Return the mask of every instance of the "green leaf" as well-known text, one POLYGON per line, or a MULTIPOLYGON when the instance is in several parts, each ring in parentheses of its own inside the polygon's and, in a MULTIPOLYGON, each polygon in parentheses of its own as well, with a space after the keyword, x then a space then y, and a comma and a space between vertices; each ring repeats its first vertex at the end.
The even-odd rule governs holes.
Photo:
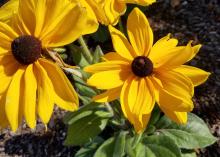
POLYGON ((156 157, 156 155, 152 152, 150 148, 149 148, 145 145, 143 143, 139 143, 136 148, 135 151, 135 157, 156 157))
POLYGON ((182 157, 197 157, 196 153, 184 153, 186 154, 182 154, 182 157))
POLYGON ((153 134, 155 132, 156 128, 156 127, 152 125, 148 125, 146 131, 145 131, 149 136, 149 134, 153 134))
POLYGON ((190 150, 182 150, 182 152, 181 157, 197 157, 196 153, 194 152, 196 151, 190 150))
POLYGON ((125 153, 126 136, 127 132, 121 131, 118 136, 112 137, 110 138, 103 143, 97 150, 94 155, 94 157, 123 157, 125 153))
POLYGON ((167 136, 174 140, 178 147, 187 149, 202 148, 203 148, 212 144, 217 140, 210 132, 207 126, 204 121, 195 115, 191 113, 189 113, 188 116, 188 123, 185 125, 180 125, 173 122, 171 120, 164 116, 156 125, 159 133, 167 136))
POLYGON ((95 50, 93 56, 93 63, 97 63, 101 61, 101 57, 103 56, 103 52, 100 46, 98 45, 95 50))
POLYGON ((135 156, 136 153, 133 147, 133 142, 134 144, 135 138, 133 137, 127 137, 126 141, 125 150, 126 154, 130 157, 135 157, 136 155, 135 156))
POLYGON ((159 136, 153 135, 155 136, 150 136, 146 138, 144 138, 142 143, 139 143, 135 149, 135 155, 131 156, 134 157, 181 157, 180 151, 173 141, 169 138, 165 136, 159 136), (148 140, 150 141, 147 141, 148 140))
POLYGON ((69 44, 71 45, 68 45, 68 47, 70 50, 73 60, 75 64, 81 67, 85 67, 85 66, 89 65, 88 61, 86 60, 82 53, 79 53, 83 50, 82 49, 73 44, 69 44))
POLYGON ((87 86, 80 83, 75 83, 75 86, 78 90, 79 94, 83 96, 92 97, 98 94, 91 88, 87 86))
POLYGON ((65 124, 71 125, 73 120, 78 116, 76 115, 83 114, 84 114, 85 111, 94 111, 94 112, 98 110, 105 110, 105 108, 103 104, 95 103, 90 103, 92 104, 85 105, 80 107, 80 109, 76 111, 72 112, 68 112, 65 116, 63 120, 65 124))
POLYGON ((82 102, 82 104, 87 105, 91 103, 92 101, 92 99, 91 98, 86 96, 82 96, 78 94, 79 98, 82 102))
POLYGON ((78 92, 81 96, 92 97, 98 94, 96 92, 92 87, 89 87, 83 79, 75 75, 72 75, 72 77, 74 80, 74 84, 75 86, 78 90, 78 92))
POLYGON ((153 125, 157 123, 160 118, 161 114, 160 107, 159 109, 158 105, 156 105, 153 110, 153 111, 151 115, 150 121, 149 121, 148 125, 153 125))
POLYGON ((93 157, 94 154, 96 150, 104 141, 105 140, 100 137, 96 137, 95 139, 80 149, 75 155, 75 157, 93 157))
POLYGON ((96 103, 92 103, 92 104, 84 106, 82 108, 75 112, 67 114, 64 119, 64 122, 69 125, 68 128, 67 137, 65 141, 66 146, 67 145, 82 145, 90 141, 100 133, 106 126, 109 119, 112 115, 108 112, 106 111, 104 106, 102 105, 97 105, 96 103))
POLYGON ((97 150, 94 155, 94 157, 112 157, 113 151, 114 153, 114 149, 115 137, 112 137, 110 138, 103 143, 97 150))
POLYGON ((115 141, 114 151, 113 153, 113 157, 123 157, 124 153, 125 153, 125 149, 126 137, 127 132, 122 131, 121 133, 120 131, 120 133, 115 141))
MULTIPOLYGON (((161 157, 159 156, 163 157, 163 154, 166 152, 167 152, 166 154, 171 157, 171 156, 176 157, 181 157, 181 152, 180 150, 172 139, 166 136, 162 135, 154 135, 150 136, 143 138, 142 143, 144 143, 156 156, 161 157), (160 149, 161 151, 161 152, 159 151, 160 149)), ((165 154, 164 156, 165 157, 165 154)))
POLYGON ((96 111, 100 113, 98 114, 96 114, 96 112, 84 117, 81 117, 70 125, 68 128, 67 137, 65 141, 65 145, 82 145, 90 141, 100 133, 106 126, 108 121, 109 115, 109 113, 102 111, 96 111), (102 116, 99 115, 102 114, 102 116))

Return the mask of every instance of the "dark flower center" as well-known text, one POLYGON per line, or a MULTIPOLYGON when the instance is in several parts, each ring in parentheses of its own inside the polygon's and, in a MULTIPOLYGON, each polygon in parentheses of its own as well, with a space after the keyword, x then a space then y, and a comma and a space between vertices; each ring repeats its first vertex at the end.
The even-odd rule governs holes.
POLYGON ((42 50, 42 48, 41 41, 33 36, 28 35, 19 36, 19 37, 15 39, 14 40, 11 44, 11 49, 14 56, 19 63, 26 65, 33 63, 40 57, 42 50))
POLYGON ((137 76, 141 77, 145 77, 149 75, 153 72, 153 65, 152 61, 148 58, 144 56, 139 56, 137 57, 133 60, 131 67, 132 67, 132 69, 133 73, 137 76))

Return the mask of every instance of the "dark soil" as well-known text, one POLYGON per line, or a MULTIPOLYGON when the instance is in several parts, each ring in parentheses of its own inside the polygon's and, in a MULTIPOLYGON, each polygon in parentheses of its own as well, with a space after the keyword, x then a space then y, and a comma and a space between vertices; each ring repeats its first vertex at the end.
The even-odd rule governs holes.
MULTIPOLYGON (((185 44, 190 40, 194 40, 195 44, 201 43, 203 46, 199 53, 189 64, 206 70, 212 73, 208 81, 204 84, 196 88, 194 101, 195 105, 194 113, 204 119, 210 128, 211 132, 217 137, 220 138, 220 0, 157 0, 158 2, 151 6, 146 10, 146 14, 149 18, 152 26, 155 32, 155 40, 170 33, 180 40, 180 44, 185 44)), ((45 132, 44 126, 40 123, 35 131, 30 130, 24 125, 17 134, 11 134, 8 130, 4 130, 0 137, 0 156, 22 156, 41 157, 49 156, 54 157, 69 156, 73 156, 78 148, 74 147, 67 147, 63 145, 66 134, 66 126, 60 120, 63 114, 57 111, 51 123, 47 132, 45 132)), ((198 157, 220 157, 220 142, 218 141, 217 143, 207 148, 198 151, 198 157)))

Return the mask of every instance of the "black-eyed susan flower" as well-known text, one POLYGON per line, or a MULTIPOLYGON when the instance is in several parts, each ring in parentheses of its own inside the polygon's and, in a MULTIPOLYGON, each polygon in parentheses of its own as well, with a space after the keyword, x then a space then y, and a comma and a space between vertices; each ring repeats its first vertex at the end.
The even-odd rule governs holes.
POLYGON ((127 31, 130 43, 122 33, 110 25, 109 30, 111 35, 114 48, 116 52, 107 53, 104 57, 104 62, 86 67, 84 70, 93 74, 88 80, 88 84, 107 91, 95 97, 94 100, 98 102, 108 102, 116 99, 120 97, 121 107, 124 114, 134 126, 136 131, 139 132, 143 131, 147 124, 154 106, 155 102, 157 102, 162 111, 170 118, 177 123, 185 124, 187 121, 187 112, 192 111, 193 107, 192 97, 194 92, 194 87, 204 82, 208 78, 209 73, 197 68, 189 66, 183 64, 192 59, 200 49, 201 45, 191 46, 191 42, 186 46, 177 46, 178 40, 171 38, 169 35, 159 40, 153 46, 153 34, 148 21, 143 13, 139 9, 135 8, 129 15, 127 23, 127 31))
POLYGON ((124 14, 126 10, 126 4, 128 3, 137 4, 145 6, 149 5, 157 1, 155 0, 101 0, 103 1, 97 0, 77 0, 83 2, 85 7, 90 8, 93 10, 98 20, 101 24, 108 25, 115 25, 117 24, 120 17, 120 16, 124 14))
POLYGON ((9 20, 12 16, 13 14, 17 12, 18 4, 18 0, 10 0, 7 2, 6 0, 6 3, 0 7, 0 21, 5 22, 9 22, 9 20))
POLYGON ((60 68, 53 62, 46 59, 47 54, 52 48, 62 46, 72 42, 82 35, 94 32, 98 26, 96 19, 89 18, 86 9, 79 7, 78 3, 71 2, 68 0, 20 0, 18 10, 18 14, 15 14, 12 18, 10 26, 4 23, 0 22, 0 93, 0 123, 1 127, 6 127, 9 123, 13 131, 15 131, 24 117, 27 123, 31 128, 35 128, 37 116, 39 116, 43 123, 47 124, 51 116, 55 103, 61 108, 71 111, 78 109, 78 97, 70 82, 60 68))

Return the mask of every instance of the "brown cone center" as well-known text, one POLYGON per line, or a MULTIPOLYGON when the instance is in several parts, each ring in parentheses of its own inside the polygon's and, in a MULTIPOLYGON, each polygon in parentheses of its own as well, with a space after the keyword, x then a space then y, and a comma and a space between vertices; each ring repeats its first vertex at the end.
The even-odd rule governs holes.
POLYGON ((27 65, 35 62, 40 56, 42 51, 42 47, 41 42, 40 40, 33 36, 28 35, 19 36, 19 37, 15 39, 14 40, 11 44, 11 49, 14 56, 17 61, 22 64, 27 65))
POLYGON ((153 71, 153 65, 152 61, 148 58, 144 56, 139 56, 135 58, 132 63, 132 71, 136 76, 141 77, 145 77, 151 75, 153 71))

